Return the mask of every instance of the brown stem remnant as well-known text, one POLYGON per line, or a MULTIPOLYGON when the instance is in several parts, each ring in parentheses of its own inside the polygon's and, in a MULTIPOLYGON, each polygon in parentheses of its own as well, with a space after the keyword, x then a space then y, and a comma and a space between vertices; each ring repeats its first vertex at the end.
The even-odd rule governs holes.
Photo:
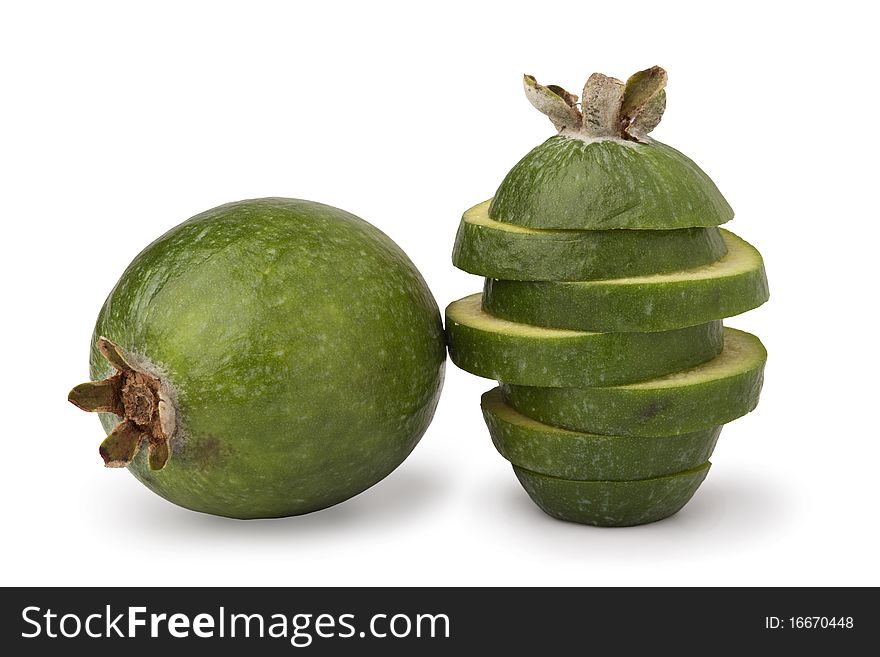
POLYGON ((137 361, 121 347, 103 336, 95 342, 98 349, 116 371, 108 379, 80 384, 72 389, 68 397, 69 401, 85 411, 113 413, 122 419, 101 444, 99 451, 107 467, 126 467, 134 459, 143 442, 147 442, 149 466, 153 470, 162 470, 170 458, 170 439, 174 432, 176 423, 174 406, 160 378, 138 366, 137 361))
POLYGON ((541 86, 531 75, 524 76, 524 86, 527 98, 538 110, 547 115, 561 134, 587 140, 609 138, 639 141, 657 126, 665 108, 665 87, 668 75, 662 68, 655 66, 634 74, 625 82, 594 72, 585 85, 579 106, 577 96, 556 85, 541 86))

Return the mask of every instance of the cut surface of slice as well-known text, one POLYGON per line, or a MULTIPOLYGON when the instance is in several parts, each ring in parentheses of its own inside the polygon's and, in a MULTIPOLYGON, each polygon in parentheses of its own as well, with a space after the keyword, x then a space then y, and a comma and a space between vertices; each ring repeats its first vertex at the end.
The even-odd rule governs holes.
POLYGON ((618 139, 582 139, 556 135, 536 147, 518 162, 501 183, 490 206, 490 216, 495 220, 536 228, 565 229, 672 229, 701 226, 717 226, 733 218, 733 211, 714 183, 694 162, 674 148, 648 138, 640 142, 618 139))
POLYGON ((711 465, 707 462, 695 468, 667 476, 631 481, 578 481, 552 477, 513 466, 516 476, 532 500, 546 513, 556 518, 577 523, 599 526, 631 526, 650 523, 669 517, 677 512, 690 500, 705 478, 711 465))
POLYGON ((575 432, 541 423, 521 414, 504 402, 500 389, 496 388, 482 395, 481 408, 493 442, 500 454, 514 465, 544 475, 574 480, 625 481, 663 476, 694 468, 706 462, 710 458, 721 431, 721 426, 687 434, 647 437, 610 436, 575 432))
POLYGON ((556 230, 534 229, 492 220, 488 214, 489 200, 466 211, 461 219, 453 250, 453 264, 464 271, 490 278, 531 281, 581 281, 636 276, 682 270, 712 263, 722 257, 728 249, 718 227, 685 228, 674 230, 556 230))
POLYGON ((761 305, 770 297, 762 257, 756 249, 729 231, 722 231, 728 252, 713 264, 671 273, 594 281, 564 282, 486 280, 483 300, 484 308, 495 316, 513 321, 541 326, 592 331, 657 331, 683 327, 737 315, 761 305))
POLYGON ((649 436, 672 435, 700 431, 729 422, 748 413, 756 407, 760 393, 767 354, 765 348, 755 335, 725 327, 723 348, 720 355, 710 361, 690 369, 639 383, 607 387, 555 388, 522 386, 505 384, 501 386, 505 401, 522 414, 544 423, 577 431, 610 435, 649 436))
POLYGON ((681 370, 712 359, 720 353, 723 340, 722 322, 713 322, 667 331, 644 333, 597 333, 545 328, 499 319, 485 312, 481 306, 481 295, 477 293, 452 303, 446 308, 446 327, 450 357, 457 366, 479 376, 520 385, 557 387, 607 385, 639 381, 681 370))

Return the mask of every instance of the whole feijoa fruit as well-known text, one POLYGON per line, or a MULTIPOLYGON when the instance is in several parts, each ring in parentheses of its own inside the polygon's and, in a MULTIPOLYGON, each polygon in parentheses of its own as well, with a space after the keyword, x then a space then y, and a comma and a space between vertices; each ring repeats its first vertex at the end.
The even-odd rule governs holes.
POLYGON ((108 467, 127 467, 146 486, 168 500, 189 509, 236 518, 282 517, 315 511, 343 501, 372 486, 394 470, 414 448, 432 419, 444 379, 445 348, 439 309, 427 285, 411 261, 391 239, 366 221, 339 209, 305 200, 267 198, 226 204, 193 217, 160 237, 135 258, 112 290, 97 318, 90 360, 91 382, 73 388, 69 400, 85 410, 98 411, 108 436, 99 449, 108 467))

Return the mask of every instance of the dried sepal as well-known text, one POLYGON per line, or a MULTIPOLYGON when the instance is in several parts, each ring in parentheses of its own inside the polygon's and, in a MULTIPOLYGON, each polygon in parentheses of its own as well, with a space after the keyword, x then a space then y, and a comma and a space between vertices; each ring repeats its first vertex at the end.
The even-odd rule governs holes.
POLYGON ((577 95, 571 93, 558 85, 547 85, 547 88, 555 94, 559 96, 571 107, 576 107, 578 100, 577 95))
POLYGON ((638 112, 633 118, 631 122, 626 129, 627 134, 637 139, 648 135, 660 122, 666 107, 666 95, 665 90, 661 90, 658 94, 654 95, 638 112))
POLYGON ((116 468, 128 466, 136 455, 144 436, 144 431, 133 422, 126 420, 117 425, 101 444, 99 450, 106 467, 116 468))
POLYGON ((625 131, 642 109, 651 103, 652 99, 662 92, 667 82, 667 72, 658 65, 633 74, 628 80, 625 85, 624 95, 620 110, 621 129, 625 131))
POLYGON ((174 435, 176 430, 176 414, 174 409, 174 405, 161 388, 159 392, 158 413, 159 423, 162 434, 167 437, 174 435))
POLYGON ((624 85, 620 80, 598 73, 593 73, 585 85, 583 91, 581 108, 583 116, 582 134, 591 137, 616 136, 619 129, 619 118, 624 92, 624 85))
POLYGON ((155 471, 163 469, 169 460, 170 454, 169 446, 167 441, 155 442, 150 441, 148 448, 148 460, 150 469, 155 471))
POLYGON ((577 98, 560 87, 556 87, 559 92, 539 84, 532 75, 524 75, 523 82, 526 95, 531 104, 549 118, 558 131, 579 129, 581 125, 581 114, 575 106, 577 98))
POLYGON ((107 361, 119 372, 136 370, 125 350, 104 336, 100 336, 96 342, 97 348, 107 361))
POLYGON ((91 381, 75 386, 68 395, 68 400, 80 409, 89 412, 103 412, 123 415, 123 406, 119 393, 119 381, 115 376, 111 378, 99 381, 91 381))

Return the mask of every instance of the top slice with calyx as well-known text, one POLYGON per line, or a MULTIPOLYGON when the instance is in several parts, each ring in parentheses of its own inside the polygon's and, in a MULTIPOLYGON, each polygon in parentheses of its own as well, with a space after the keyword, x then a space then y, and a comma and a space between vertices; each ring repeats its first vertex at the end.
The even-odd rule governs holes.
POLYGON ((709 177, 691 160, 676 150, 646 136, 659 124, 666 104, 666 71, 656 66, 632 75, 626 83, 598 73, 592 74, 584 87, 580 104, 576 96, 555 85, 543 86, 528 74, 523 78, 527 98, 540 111, 548 116, 559 133, 531 151, 509 172, 496 193, 490 209, 491 219, 535 228, 562 229, 669 229, 719 225, 733 218, 733 211, 709 177))

